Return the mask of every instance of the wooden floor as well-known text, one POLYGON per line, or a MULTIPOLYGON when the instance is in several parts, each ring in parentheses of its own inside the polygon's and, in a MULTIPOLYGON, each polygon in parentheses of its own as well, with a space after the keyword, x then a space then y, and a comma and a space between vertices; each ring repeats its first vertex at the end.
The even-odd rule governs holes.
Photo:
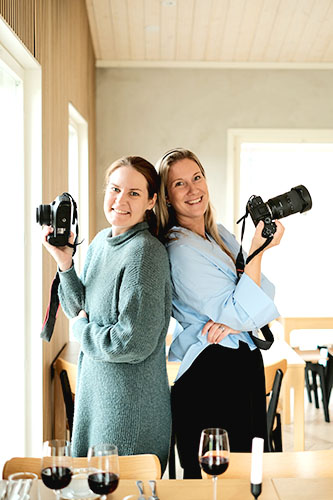
MULTIPOLYGON (((320 403, 320 408, 316 410, 314 403, 309 403, 306 391, 304 397, 305 403, 305 450, 333 449, 333 390, 332 393, 329 406, 331 423, 326 423, 324 419, 324 414, 321 402, 320 403)), ((283 447, 284 451, 293 451, 293 424, 283 426, 283 447)), ((178 479, 182 479, 182 470, 179 465, 178 459, 176 456, 176 463, 177 467, 176 474, 178 479)), ((168 478, 168 474, 167 470, 162 478, 168 478)))

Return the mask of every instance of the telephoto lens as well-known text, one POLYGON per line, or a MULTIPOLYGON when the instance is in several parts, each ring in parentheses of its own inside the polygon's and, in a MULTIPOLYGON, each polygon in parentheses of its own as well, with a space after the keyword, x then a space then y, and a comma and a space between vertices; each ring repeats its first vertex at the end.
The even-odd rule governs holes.
POLYGON ((295 213, 304 213, 312 208, 312 200, 309 192, 305 186, 300 185, 291 189, 290 191, 276 197, 272 198, 267 201, 267 204, 270 208, 272 215, 272 219, 280 219, 288 216, 295 213))

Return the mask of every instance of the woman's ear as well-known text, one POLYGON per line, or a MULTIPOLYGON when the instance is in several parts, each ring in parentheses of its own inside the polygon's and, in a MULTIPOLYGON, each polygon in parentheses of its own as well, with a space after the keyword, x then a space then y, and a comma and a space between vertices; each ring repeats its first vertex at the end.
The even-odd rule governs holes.
POLYGON ((157 193, 154 193, 153 197, 149 200, 148 206, 147 209, 149 210, 153 209, 153 208, 155 205, 157 198, 157 193))

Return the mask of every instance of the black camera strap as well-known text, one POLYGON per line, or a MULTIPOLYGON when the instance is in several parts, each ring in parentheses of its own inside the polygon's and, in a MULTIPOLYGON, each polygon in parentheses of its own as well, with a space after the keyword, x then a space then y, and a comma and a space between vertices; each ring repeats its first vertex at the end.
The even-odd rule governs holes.
MULTIPOLYGON (((58 289, 60 281, 59 272, 57 272, 52 282, 50 290, 50 295, 49 302, 41 332, 40 336, 44 341, 50 342, 53 333, 54 327, 60 304, 59 299, 58 293, 58 289)), ((68 242, 66 245, 73 249, 73 257, 76 252, 77 246, 83 242, 78 243, 79 229, 78 222, 78 218, 77 205, 73 197, 68 193, 63 193, 70 197, 72 202, 73 210, 72 225, 76 224, 75 225, 75 229, 76 235, 73 244, 68 242)))
MULTIPOLYGON (((236 269, 238 278, 238 282, 244 272, 245 265, 247 264, 257 255, 269 245, 273 238, 272 236, 266 239, 263 245, 254 252, 249 256, 247 257, 246 262, 244 262, 243 247, 242 249, 243 238, 245 230, 245 223, 246 219, 249 213, 247 208, 245 215, 238 220, 237 224, 242 221, 241 238, 241 242, 239 252, 236 258, 236 269)), ((259 348, 263 350, 268 350, 274 342, 274 337, 268 325, 264 325, 260 330, 264 338, 264 340, 257 337, 250 331, 247 331, 255 345, 259 348)))

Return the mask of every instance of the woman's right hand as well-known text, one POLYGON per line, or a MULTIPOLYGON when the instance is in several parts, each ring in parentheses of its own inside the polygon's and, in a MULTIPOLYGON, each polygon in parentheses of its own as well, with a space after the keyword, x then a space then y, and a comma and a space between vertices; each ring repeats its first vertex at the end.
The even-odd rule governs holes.
MULTIPOLYGON (((60 271, 66 271, 72 267, 72 263, 73 249, 67 246, 59 247, 50 244, 47 240, 48 235, 52 234, 54 230, 52 226, 43 226, 42 231, 42 242, 44 246, 52 256, 58 265, 60 271)), ((75 238, 72 232, 69 241, 72 244, 75 238)))
MULTIPOLYGON (((249 254, 250 255, 264 244, 266 240, 262 235, 262 231, 264 228, 264 224, 261 220, 256 227, 255 233, 253 237, 249 254)), ((284 233, 284 227, 279 220, 275 220, 276 227, 276 231, 273 236, 273 240, 271 242, 263 251, 273 247, 279 245, 284 233)))

